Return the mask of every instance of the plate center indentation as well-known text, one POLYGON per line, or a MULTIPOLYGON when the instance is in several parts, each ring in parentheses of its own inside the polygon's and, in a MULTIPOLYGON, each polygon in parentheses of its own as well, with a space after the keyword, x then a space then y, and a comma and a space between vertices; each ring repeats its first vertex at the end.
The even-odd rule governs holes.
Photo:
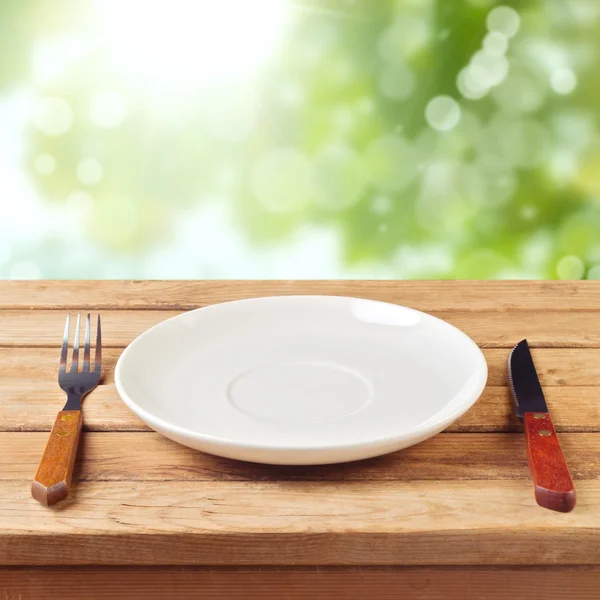
POLYGON ((372 399, 372 386, 366 378, 355 370, 338 364, 315 362, 295 362, 282 364, 260 366, 244 372, 237 376, 228 386, 227 395, 231 404, 243 413, 257 418, 294 423, 310 423, 328 421, 347 416, 363 408, 372 399))

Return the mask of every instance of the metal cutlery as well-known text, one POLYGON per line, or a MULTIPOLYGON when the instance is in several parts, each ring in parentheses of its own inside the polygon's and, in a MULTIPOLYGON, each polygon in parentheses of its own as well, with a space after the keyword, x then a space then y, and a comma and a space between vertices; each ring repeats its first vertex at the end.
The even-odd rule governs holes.
POLYGON ((517 417, 523 421, 526 440, 529 467, 535 486, 535 497, 538 504, 543 507, 560 512, 569 512, 575 507, 576 495, 573 484, 542 390, 527 341, 523 339, 512 351, 509 357, 509 377, 515 401, 517 417))
POLYGON ((67 396, 67 401, 63 409, 58 413, 32 485, 31 492, 33 497, 46 506, 54 504, 68 496, 83 420, 81 404, 84 397, 98 385, 101 375, 101 324, 99 314, 97 322, 96 344, 94 362, 91 362, 91 331, 90 314, 86 319, 83 361, 80 368, 80 314, 77 318, 70 369, 67 363, 69 344, 70 315, 67 316, 61 352, 58 380, 60 386, 67 396))

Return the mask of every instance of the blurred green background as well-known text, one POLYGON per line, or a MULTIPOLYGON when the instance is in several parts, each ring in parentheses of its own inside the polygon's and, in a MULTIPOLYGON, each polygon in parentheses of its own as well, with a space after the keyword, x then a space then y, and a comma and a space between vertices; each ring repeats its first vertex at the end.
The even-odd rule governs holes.
POLYGON ((600 2, 596 0, 322 0, 0 0, 0 278, 600 278, 600 2))

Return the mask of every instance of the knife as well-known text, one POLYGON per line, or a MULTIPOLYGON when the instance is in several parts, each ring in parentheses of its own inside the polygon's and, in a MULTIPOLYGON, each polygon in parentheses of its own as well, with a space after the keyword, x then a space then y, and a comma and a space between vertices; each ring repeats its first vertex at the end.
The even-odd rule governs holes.
POLYGON ((523 340, 511 350, 509 358, 509 378, 516 405, 516 416, 523 421, 527 447, 528 463, 535 487, 535 497, 538 504, 543 507, 560 512, 570 512, 575 507, 576 494, 539 381, 527 340, 523 340))

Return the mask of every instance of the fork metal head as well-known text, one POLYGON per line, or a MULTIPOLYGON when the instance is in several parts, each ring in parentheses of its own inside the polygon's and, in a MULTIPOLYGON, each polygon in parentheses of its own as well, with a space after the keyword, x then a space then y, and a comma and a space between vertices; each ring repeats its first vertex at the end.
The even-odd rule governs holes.
POLYGON ((81 315, 77 316, 72 358, 70 368, 67 362, 69 344, 70 322, 70 315, 67 316, 64 333, 60 359, 59 374, 58 378, 60 387, 64 390, 68 398, 67 402, 63 410, 79 410, 81 406, 81 399, 98 385, 101 375, 101 358, 102 354, 101 337, 101 323, 99 314, 97 322, 95 357, 94 363, 91 362, 91 323, 90 314, 87 314, 83 358, 83 362, 80 366, 80 333, 81 315))

